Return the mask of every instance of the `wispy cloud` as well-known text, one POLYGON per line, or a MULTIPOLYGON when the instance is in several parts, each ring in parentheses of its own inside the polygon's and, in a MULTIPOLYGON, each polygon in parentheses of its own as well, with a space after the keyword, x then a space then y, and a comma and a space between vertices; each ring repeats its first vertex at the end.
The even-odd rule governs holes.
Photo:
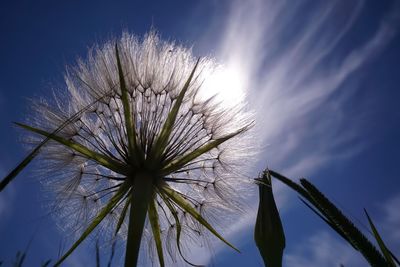
POLYGON ((269 164, 295 170, 315 168, 337 156, 347 157, 352 155, 353 147, 350 152, 341 149, 339 154, 337 148, 355 138, 362 125, 357 124, 363 113, 352 114, 353 118, 350 122, 343 112, 343 106, 357 87, 344 87, 346 81, 356 81, 364 65, 381 51, 394 35, 395 30, 388 21, 393 15, 389 15, 382 22, 378 29, 363 43, 349 51, 340 53, 336 50, 339 44, 349 38, 348 34, 357 19, 364 4, 363 1, 354 1, 350 4, 345 1, 330 1, 310 8, 307 1, 299 2, 295 4, 283 1, 261 1, 255 0, 246 2, 238 1, 233 5, 221 43, 219 55, 226 63, 241 66, 241 72, 245 81, 243 88, 247 89, 250 103, 256 108, 258 128, 267 147, 265 150, 269 164), (303 159, 301 163, 292 161, 294 157, 303 159), (340 96, 331 97, 340 90, 340 96), (342 13, 342 19, 335 18, 342 13), (309 19, 305 20, 302 14, 306 15, 309 19), (336 27, 330 25, 335 23, 336 27))
MULTIPOLYGON (((318 3, 307 1, 274 1, 252 0, 250 1, 234 1, 230 8, 222 32, 214 33, 214 38, 221 35, 217 55, 230 68, 237 69, 241 76, 243 89, 248 96, 249 103, 257 110, 257 130, 263 142, 262 159, 258 164, 264 166, 267 161, 269 166, 283 170, 289 175, 309 175, 328 162, 347 159, 360 152, 365 145, 362 141, 355 141, 364 128, 365 106, 358 102, 345 112, 344 107, 351 96, 358 90, 357 84, 367 65, 383 50, 397 32, 392 20, 398 20, 398 6, 394 7, 392 12, 383 17, 376 30, 366 37, 365 41, 345 48, 344 43, 352 43, 351 33, 365 6, 365 1, 326 1, 318 3), (351 119, 346 113, 352 111, 351 119)), ((254 212, 232 226, 228 234, 232 238, 253 224, 254 212)))

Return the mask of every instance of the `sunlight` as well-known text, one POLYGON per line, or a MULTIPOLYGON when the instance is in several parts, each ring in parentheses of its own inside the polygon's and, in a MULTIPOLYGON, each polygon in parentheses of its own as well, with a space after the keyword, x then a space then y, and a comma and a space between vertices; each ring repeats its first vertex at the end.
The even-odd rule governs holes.
POLYGON ((229 107, 231 107, 243 102, 245 96, 244 85, 245 84, 243 74, 242 76, 239 67, 233 65, 231 66, 223 66, 221 65, 212 73, 206 75, 201 93, 201 97, 207 98, 215 96, 216 100, 229 107))

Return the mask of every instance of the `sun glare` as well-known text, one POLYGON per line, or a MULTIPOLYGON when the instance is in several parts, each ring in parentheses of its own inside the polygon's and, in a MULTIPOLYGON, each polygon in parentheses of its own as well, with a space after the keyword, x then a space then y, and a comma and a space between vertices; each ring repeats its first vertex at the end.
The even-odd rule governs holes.
POLYGON ((242 102, 243 102, 245 96, 244 85, 244 81, 243 77, 240 72, 239 68, 232 66, 219 66, 213 73, 207 74, 204 81, 202 93, 202 97, 208 98, 214 96, 215 96, 216 100, 222 103, 227 106, 234 106, 242 102))

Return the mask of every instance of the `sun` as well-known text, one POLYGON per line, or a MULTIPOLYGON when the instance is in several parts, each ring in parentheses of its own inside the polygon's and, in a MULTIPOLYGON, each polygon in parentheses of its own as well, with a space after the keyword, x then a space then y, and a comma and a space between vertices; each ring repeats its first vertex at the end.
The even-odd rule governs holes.
POLYGON ((220 65, 211 73, 206 74, 205 77, 201 92, 202 97, 208 98, 214 96, 216 100, 225 106, 230 107, 237 105, 243 102, 245 97, 245 93, 244 86, 245 82, 243 77, 242 72, 238 66, 232 65, 220 65))

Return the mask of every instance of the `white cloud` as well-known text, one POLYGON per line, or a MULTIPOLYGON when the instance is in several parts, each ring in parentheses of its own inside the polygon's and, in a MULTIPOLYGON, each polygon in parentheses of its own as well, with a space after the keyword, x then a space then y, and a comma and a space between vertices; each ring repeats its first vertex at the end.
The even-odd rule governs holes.
MULTIPOLYGON (((270 167, 282 170, 289 176, 308 176, 328 162, 347 159, 360 152, 365 144, 358 137, 363 130, 366 113, 361 103, 355 103, 351 118, 344 111, 344 106, 358 86, 345 86, 347 82, 356 83, 365 65, 378 55, 396 33, 392 22, 399 7, 393 8, 393 13, 385 15, 378 29, 362 43, 347 52, 337 53, 336 49, 342 41, 349 41, 349 33, 364 7, 364 1, 327 1, 310 5, 309 1, 274 1, 252 0, 250 1, 234 1, 232 5, 222 33, 214 33, 213 37, 221 35, 217 56, 230 67, 240 70, 243 87, 247 94, 251 105, 257 112, 257 129, 264 142, 263 153, 270 167), (332 96, 340 91, 339 95, 332 96)), ((254 224, 255 206, 249 214, 232 226, 227 235, 229 241, 254 224)), ((208 258, 202 254, 198 257, 208 258)))

